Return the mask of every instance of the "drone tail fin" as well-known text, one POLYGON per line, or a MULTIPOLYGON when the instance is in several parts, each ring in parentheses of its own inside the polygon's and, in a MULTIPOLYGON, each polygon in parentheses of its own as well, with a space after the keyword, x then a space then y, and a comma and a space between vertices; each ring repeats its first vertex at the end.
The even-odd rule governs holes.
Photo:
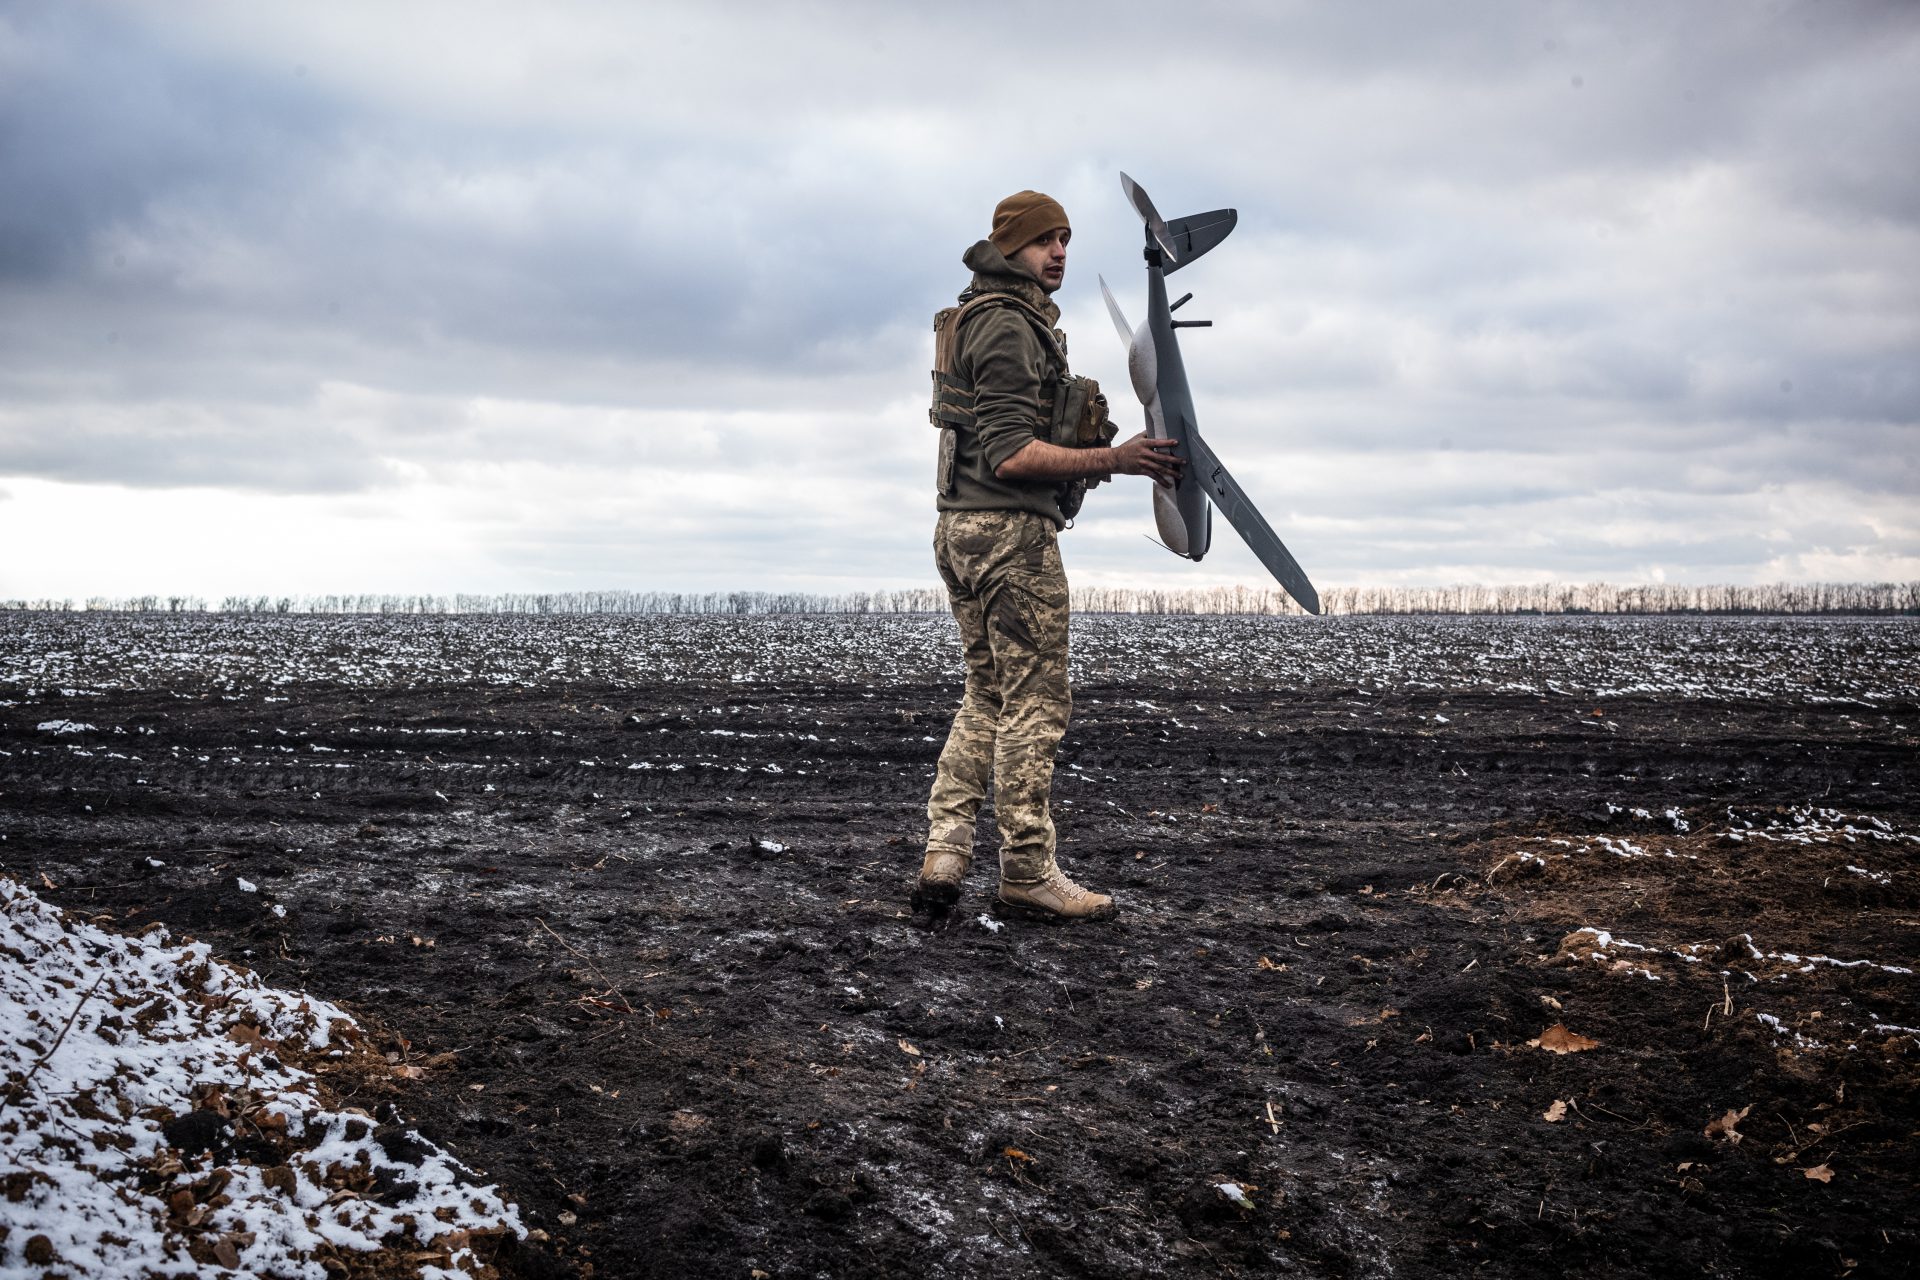
POLYGON ((1168 263, 1165 269, 1169 274, 1189 264, 1223 241, 1237 225, 1237 211, 1233 209, 1220 209, 1172 220, 1165 224, 1174 252, 1174 260, 1168 263))

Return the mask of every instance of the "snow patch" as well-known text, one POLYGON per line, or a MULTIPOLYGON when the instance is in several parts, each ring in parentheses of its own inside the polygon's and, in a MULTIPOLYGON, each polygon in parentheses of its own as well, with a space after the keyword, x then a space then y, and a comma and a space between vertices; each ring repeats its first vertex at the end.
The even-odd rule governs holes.
POLYGON ((206 943, 171 945, 158 925, 139 935, 108 933, 42 901, 27 887, 0 876, 0 1072, 9 1082, 9 1107, 0 1116, 0 1166, 19 1174, 0 1207, 0 1276, 44 1275, 26 1260, 27 1247, 50 1249, 56 1271, 74 1277, 142 1277, 152 1274, 214 1274, 217 1256, 242 1275, 326 1280, 322 1250, 370 1254, 396 1248, 424 1250, 422 1275, 469 1275, 480 1263, 469 1244, 472 1235, 523 1233, 517 1210, 440 1148, 410 1131, 377 1131, 365 1113, 327 1108, 317 1078, 284 1060, 304 1052, 349 1058, 361 1039, 355 1021, 331 1002, 266 986, 255 975, 215 959, 206 943), (248 1163, 224 1149, 236 1125, 271 1146, 279 1164, 248 1163), (188 1134, 212 1140, 213 1151, 201 1152, 188 1134), (377 1179, 388 1191, 369 1198, 377 1179))

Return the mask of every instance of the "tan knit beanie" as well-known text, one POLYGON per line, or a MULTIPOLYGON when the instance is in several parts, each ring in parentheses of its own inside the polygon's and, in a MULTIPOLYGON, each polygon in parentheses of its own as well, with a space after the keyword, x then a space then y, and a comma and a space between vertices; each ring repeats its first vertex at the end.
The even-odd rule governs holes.
POLYGON ((990 242, 1005 256, 1010 256, 1040 236, 1056 228, 1071 228, 1064 208, 1050 197, 1032 190, 1023 190, 1002 200, 995 208, 990 242))

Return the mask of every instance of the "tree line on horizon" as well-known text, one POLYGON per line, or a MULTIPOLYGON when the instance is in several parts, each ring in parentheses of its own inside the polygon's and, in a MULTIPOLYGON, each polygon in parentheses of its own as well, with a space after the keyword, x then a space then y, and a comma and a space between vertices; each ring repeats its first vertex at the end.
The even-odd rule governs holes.
MULTIPOLYGON (((946 613, 945 590, 927 587, 832 593, 754 591, 684 592, 614 590, 548 593, 348 594, 290 596, 225 596, 217 604, 193 595, 0 600, 0 610, 251 615, 624 615, 743 616, 822 614, 844 615, 946 613)), ((1489 585, 1334 587, 1322 593, 1323 612, 1330 615, 1920 615, 1920 583, 1782 583, 1751 585, 1613 584, 1598 582, 1489 585)), ((1244 587, 1146 588, 1082 586, 1071 589, 1072 610, 1084 613, 1273 616, 1304 613, 1281 589, 1244 587)))

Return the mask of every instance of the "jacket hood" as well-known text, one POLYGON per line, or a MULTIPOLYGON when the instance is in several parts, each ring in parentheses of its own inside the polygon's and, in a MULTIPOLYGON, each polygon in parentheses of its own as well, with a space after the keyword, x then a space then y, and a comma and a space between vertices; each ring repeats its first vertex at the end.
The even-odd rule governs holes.
POLYGON ((974 279, 963 298, 983 293, 1003 293, 1017 297, 1045 315, 1050 326, 1058 323, 1059 310, 1039 280, 1008 260, 1003 253, 987 239, 975 242, 963 255, 962 262, 974 272, 974 279))

